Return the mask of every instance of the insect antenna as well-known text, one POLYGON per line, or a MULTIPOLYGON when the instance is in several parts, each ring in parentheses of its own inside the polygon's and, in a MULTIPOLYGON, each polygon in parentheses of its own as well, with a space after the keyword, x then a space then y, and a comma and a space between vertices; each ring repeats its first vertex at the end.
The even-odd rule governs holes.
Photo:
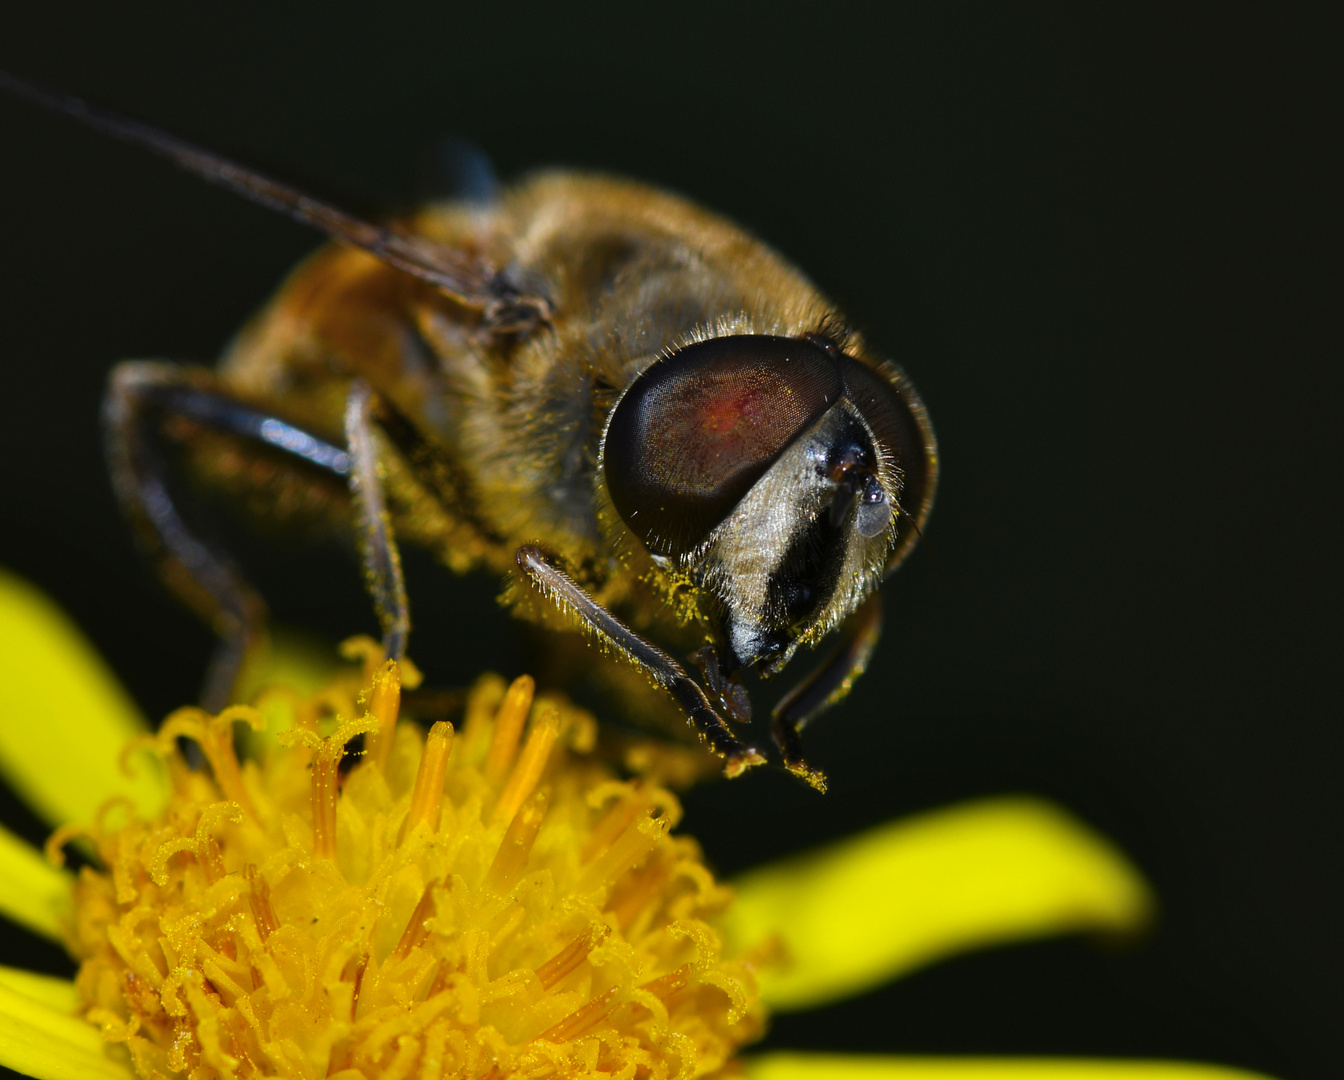
POLYGON ((543 299, 524 294, 488 265, 446 247, 375 224, 234 161, 157 128, 71 96, 31 83, 0 68, 0 88, 40 107, 75 120, 107 136, 127 142, 166 158, 186 171, 305 224, 315 227, 336 239, 365 250, 387 264, 439 287, 469 306, 482 308, 493 321, 500 322, 501 312, 516 321, 545 322, 549 316, 549 307, 543 299))

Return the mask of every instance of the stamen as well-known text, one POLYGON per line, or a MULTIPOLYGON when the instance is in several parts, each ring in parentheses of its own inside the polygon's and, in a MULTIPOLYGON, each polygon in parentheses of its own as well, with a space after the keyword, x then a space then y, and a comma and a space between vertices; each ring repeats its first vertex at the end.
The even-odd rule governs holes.
POLYGON ((533 699, 535 683, 532 677, 524 675, 517 678, 509 687, 497 711, 493 737, 483 770, 488 780, 497 784, 502 780, 512 762, 521 732, 533 699))
POLYGON ((671 972, 642 985, 639 989, 652 994, 665 1003, 677 992, 689 984, 693 967, 689 964, 684 964, 671 972))
POLYGON ((526 864, 548 808, 549 794, 544 789, 535 794, 529 802, 514 816, 507 829, 494 859, 485 877, 483 885, 486 890, 497 895, 503 894, 516 882, 526 864))
POLYGON ((629 933, 637 916, 649 910, 655 899, 666 887, 671 876, 672 868, 666 861, 661 860, 643 868, 634 877, 633 883, 629 877, 623 881, 619 896, 611 898, 606 909, 624 933, 629 933))
POLYGON ((556 1043, 564 1043, 588 1033, 610 1014, 616 1004, 617 987, 612 987, 580 1008, 540 1035, 538 1039, 556 1043))
POLYGON ((359 998, 369 961, 369 954, 366 953, 359 958, 355 968, 352 980, 352 990, 350 1010, 350 1020, 354 1019, 357 1011, 359 998))
POLYGON ((578 968, 592 950, 607 939, 612 929, 604 922, 594 922, 590 927, 562 950, 535 970, 535 974, 544 989, 549 990, 578 968))
POLYGON ((463 762, 472 766, 479 766, 488 750, 494 728, 494 716, 507 690, 506 682, 499 676, 491 674, 479 679, 469 692, 463 721, 461 753, 463 762))
POLYGON ((374 675, 367 703, 368 711, 378 723, 377 731, 366 736, 366 751, 380 770, 385 772, 398 718, 401 692, 401 677, 399 665, 395 659, 388 659, 374 675))
POLYGON ((325 739, 305 728, 292 728, 279 734, 278 739, 282 746, 307 746, 314 750, 311 765, 310 787, 313 836, 313 853, 315 858, 335 862, 337 803, 339 793, 338 768, 348 742, 358 734, 367 734, 376 729, 376 721, 368 715, 356 719, 342 720, 335 731, 325 739))
POLYGON ((64 825, 55 829, 44 844, 43 853, 48 862, 57 867, 63 867, 66 862, 64 847, 77 839, 87 839, 96 841, 98 834, 86 825, 64 825))
POLYGON ((198 708, 189 707, 176 710, 164 722, 159 731, 159 743, 170 746, 179 735, 190 738, 198 744, 210 765, 215 781, 226 798, 238 803, 251 819, 260 820, 244 786, 240 767, 233 745, 233 726, 235 722, 244 722, 257 731, 264 730, 265 720, 254 708, 247 706, 230 706, 214 717, 198 708))
MULTIPOLYGON (((236 803, 226 802, 206 807, 201 813, 193 836, 179 836, 171 838, 158 845, 153 855, 144 866, 152 880, 159 886, 165 886, 169 879, 168 865, 173 856, 181 852, 190 852, 201 866, 205 867, 209 843, 213 843, 210 831, 227 823, 240 823, 244 816, 236 803)), ((218 868, 222 877, 223 865, 220 859, 218 868)), ((206 867, 207 877, 210 870, 206 867)))
POLYGON ((636 821, 621 834, 603 854, 586 866, 575 886, 575 892, 581 896, 607 887, 617 880, 630 868, 644 858, 666 832, 669 823, 663 818, 650 819, 644 818, 636 821))
POLYGON ((338 651, 344 659, 362 664, 365 679, 371 680, 384 656, 382 644, 367 635, 356 635, 340 643, 338 651))
POLYGON ((647 812, 651 805, 646 794, 639 786, 626 786, 622 796, 615 799, 605 815, 595 826, 581 853, 583 861, 589 861, 607 848, 636 818, 642 812, 647 812))
POLYGON ((311 793, 313 840, 313 854, 316 859, 334 861, 336 853, 337 773, 340 755, 329 753, 330 741, 325 741, 312 762, 311 793))
POLYGON ((693 968, 691 964, 683 964, 667 974, 652 980, 638 987, 632 996, 632 1000, 641 1004, 653 1013, 655 1024, 666 1025, 670 1022, 669 1009, 674 999, 680 992, 690 985, 693 968))
POLYGON ((198 859, 205 873, 207 882, 212 883, 221 879, 226 873, 221 850, 218 843, 213 836, 206 835, 197 851, 198 859))
POLYGON ((278 929, 280 924, 271 903, 268 883, 260 874, 255 864, 249 862, 244 871, 244 876, 249 888, 249 903, 260 938, 264 942, 278 929))
POLYGON ((558 711, 552 706, 543 711, 533 724, 524 747, 500 795, 494 814, 494 821, 510 820, 517 812, 518 808, 533 790, 543 774, 549 756, 558 736, 560 719, 558 711))
POLYGON ((398 845, 418 824, 427 824, 432 832, 437 829, 454 728, 448 722, 438 721, 432 725, 426 739, 426 744, 416 776, 409 810, 398 835, 398 845))
POLYGON ((433 892, 438 882, 431 882, 426 887, 409 920, 401 938, 389 958, 389 963, 405 959, 413 949, 421 945, 427 939, 429 932, 426 922, 434 912, 434 903, 433 892))
POLYGON ((239 762, 234 749, 233 738, 233 724, 235 720, 245 720, 258 730, 265 725, 254 720, 254 710, 240 706, 224 710, 206 726, 207 739, 202 748, 209 761, 217 783, 227 798, 240 804, 247 815, 256 821, 257 814, 244 787, 239 762))

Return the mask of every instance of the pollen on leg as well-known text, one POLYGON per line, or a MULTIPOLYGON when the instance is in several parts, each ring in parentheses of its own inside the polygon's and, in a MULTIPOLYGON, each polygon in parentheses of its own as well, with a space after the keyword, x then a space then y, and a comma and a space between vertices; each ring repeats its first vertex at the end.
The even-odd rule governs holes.
POLYGON ((728 898, 701 864, 695 842, 671 834, 681 811, 674 796, 650 782, 620 781, 592 753, 592 719, 562 700, 533 701, 532 680, 483 679, 471 693, 460 739, 445 721, 424 730, 396 716, 401 672, 368 649, 361 651, 364 696, 342 682, 292 710, 295 726, 266 742, 261 760, 240 760, 231 743, 234 724, 261 720, 256 711, 178 712, 154 745, 169 760, 174 792, 163 818, 146 822, 119 808, 86 830, 107 873, 83 872, 70 946, 82 960, 78 983, 88 1014, 144 1080, 452 1078, 640 1075, 690 1077, 718 1070, 741 1044, 759 1035, 762 1023, 750 961, 720 958, 714 920, 728 898), (199 742, 209 768, 193 770, 177 751, 179 735, 199 742), (362 733, 368 751, 345 770, 350 741, 362 733))

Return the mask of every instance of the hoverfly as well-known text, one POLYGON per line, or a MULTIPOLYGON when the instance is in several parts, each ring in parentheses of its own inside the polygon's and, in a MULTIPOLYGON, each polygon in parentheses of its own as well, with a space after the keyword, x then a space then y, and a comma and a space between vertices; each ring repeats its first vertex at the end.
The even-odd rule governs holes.
POLYGON ((825 778, 805 762, 798 733, 808 721, 843 697, 869 660, 881 627, 878 585, 909 553, 930 510, 938 473, 935 439, 923 404, 900 368, 877 357, 802 274, 734 225, 670 194, 612 178, 551 171, 524 180, 489 202, 437 202, 387 224, 371 223, 158 130, 0 74, 0 86, 162 155, 191 172, 325 231, 337 241, 304 261, 213 369, 146 362, 120 363, 112 373, 104 411, 111 472, 119 500, 170 588, 214 627, 222 642, 203 698, 210 709, 226 703, 244 659, 262 636, 266 606, 228 557, 196 533, 164 481, 164 451, 187 457, 195 470, 280 516, 304 501, 351 522, 389 657, 403 654, 410 623, 397 542, 425 545, 455 572, 482 570, 509 578, 502 599, 516 616, 556 631, 582 630, 637 669, 676 706, 733 777, 765 759, 728 725, 751 718, 742 672, 775 677, 798 651, 838 631, 840 646, 773 709, 772 733, 786 768, 822 790, 825 778), (693 652, 704 686, 654 640, 693 652))

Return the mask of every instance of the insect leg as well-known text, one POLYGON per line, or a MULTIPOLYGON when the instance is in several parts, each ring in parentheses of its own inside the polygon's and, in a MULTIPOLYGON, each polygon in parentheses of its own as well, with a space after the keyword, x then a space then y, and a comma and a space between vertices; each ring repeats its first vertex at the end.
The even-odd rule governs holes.
POLYGON ((116 497, 168 587, 215 630, 221 641, 210 666, 202 696, 203 707, 216 712, 229 701, 244 663, 264 636, 266 605, 226 555, 200 538, 181 515, 168 489, 166 466, 152 433, 152 419, 186 418, 208 428, 272 445, 328 472, 344 475, 349 466, 345 452, 273 417, 246 406, 220 391, 211 372, 158 363, 131 362, 118 365, 112 372, 103 411, 106 449, 116 497))
POLYGON ((373 599, 382 630, 385 655, 393 659, 402 659, 410 629, 409 609, 399 554, 393 535, 378 472, 377 448, 373 434, 372 411, 372 392, 363 380, 357 380, 351 385, 344 419, 350 466, 349 479, 355 518, 356 540, 363 564, 366 585, 373 599))
POLYGON ((713 709, 702 689, 673 658, 626 626, 593 599, 562 570, 551 563, 536 546, 527 545, 518 549, 515 560, 521 571, 545 594, 560 606, 575 613, 589 629, 641 670, 683 708, 700 737, 709 743, 712 751, 726 759, 725 775, 733 777, 765 760, 756 750, 746 747, 713 709))
POLYGON ((447 511, 460 520, 466 521, 486 541, 502 545, 506 541, 482 516, 473 496, 471 479, 438 442, 428 436, 385 395, 373 395, 370 404, 370 422, 380 436, 405 464, 416 481, 447 511))
POLYGON ((845 625, 839 646, 816 668, 783 697, 772 711, 772 732, 788 770, 820 790, 825 790, 825 776, 808 766, 803 758, 800 733, 806 724, 847 695, 855 681, 865 670, 880 636, 882 620, 881 598, 874 593, 855 611, 845 625))

